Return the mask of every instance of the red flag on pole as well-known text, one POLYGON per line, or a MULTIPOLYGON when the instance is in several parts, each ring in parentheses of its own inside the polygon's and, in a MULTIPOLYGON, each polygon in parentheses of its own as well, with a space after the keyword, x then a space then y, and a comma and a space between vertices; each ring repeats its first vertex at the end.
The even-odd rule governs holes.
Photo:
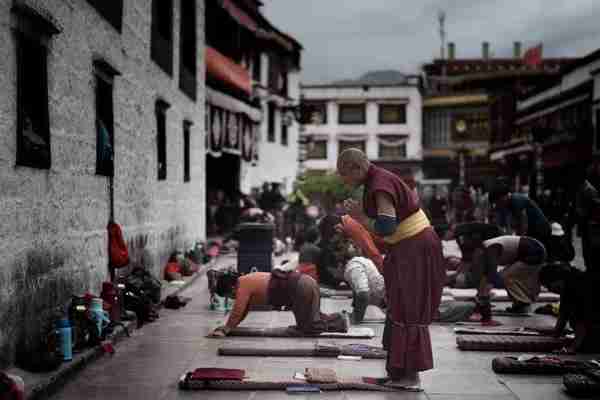
POLYGON ((542 62, 542 56, 543 46, 540 42, 540 44, 532 48, 528 49, 525 53, 523 57, 524 64, 533 67, 539 66, 542 62))

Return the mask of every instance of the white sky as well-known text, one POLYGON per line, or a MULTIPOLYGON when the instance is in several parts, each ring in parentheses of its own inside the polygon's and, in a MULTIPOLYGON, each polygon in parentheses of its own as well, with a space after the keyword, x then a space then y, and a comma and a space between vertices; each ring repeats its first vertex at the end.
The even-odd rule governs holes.
POLYGON ((293 36, 304 45, 302 82, 324 82, 357 77, 370 70, 396 69, 409 73, 417 72, 420 65, 439 55, 440 47, 437 18, 438 10, 445 10, 447 39, 456 43, 456 57, 478 57, 481 53, 481 41, 488 41, 494 55, 498 57, 511 57, 513 41, 523 41, 523 50, 542 42, 544 46, 544 56, 582 56, 600 47, 600 0, 264 0, 263 12, 275 26, 293 36))

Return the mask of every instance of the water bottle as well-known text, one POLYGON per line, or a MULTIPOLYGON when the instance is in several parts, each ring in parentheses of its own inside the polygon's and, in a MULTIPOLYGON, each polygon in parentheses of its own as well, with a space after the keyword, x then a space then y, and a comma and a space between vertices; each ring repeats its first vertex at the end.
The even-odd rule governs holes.
POLYGON ((105 327, 109 325, 110 321, 108 314, 103 308, 103 298, 92 298, 90 304, 90 308, 89 312, 92 319, 96 324, 99 336, 102 336, 102 333, 105 327))
POLYGON ((64 318, 57 321, 56 325, 59 344, 58 342, 59 352, 63 355, 63 361, 68 361, 72 360, 72 332, 71 325, 69 319, 64 318))

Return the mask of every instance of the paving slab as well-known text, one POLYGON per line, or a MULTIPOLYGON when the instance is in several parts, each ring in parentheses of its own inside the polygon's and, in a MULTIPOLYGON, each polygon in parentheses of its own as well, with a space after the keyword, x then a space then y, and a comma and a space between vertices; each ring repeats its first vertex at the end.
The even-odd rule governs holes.
MULTIPOLYGON (((435 369, 422 374, 424 393, 325 392, 318 394, 288 396, 285 392, 255 391, 240 392, 236 391, 182 391, 177 388, 177 380, 184 373, 199 367, 245 368, 250 377, 264 379, 289 379, 296 372, 308 367, 331 367, 341 376, 385 376, 385 360, 344 361, 336 359, 284 357, 244 357, 218 356, 217 351, 220 346, 274 347, 285 348, 318 344, 340 344, 335 339, 295 338, 236 338, 210 339, 205 336, 228 317, 224 312, 209 310, 207 282, 204 276, 179 294, 193 298, 186 307, 178 310, 161 310, 161 319, 135 332, 132 337, 118 344, 114 357, 104 357, 90 365, 70 381, 52 399, 138 399, 179 400, 183 399, 232 400, 265 400, 287 398, 300 399, 365 400, 394 399, 421 400, 490 399, 494 400, 537 399, 566 399, 561 377, 504 375, 496 375, 491 368, 491 361, 495 356, 515 353, 477 352, 463 352, 458 349, 452 325, 435 324, 430 327, 433 349, 435 369)), ((292 312, 261 311, 250 313, 241 326, 264 327, 287 326, 294 323, 292 312)), ((555 319, 545 316, 537 316, 529 318, 498 317, 508 326, 522 326, 529 323, 552 324, 555 319)), ((337 312, 351 309, 351 300, 322 299, 323 312, 337 312)), ((368 324, 377 333, 373 339, 357 339, 351 342, 380 346, 383 324, 368 324)), ((371 318, 383 317, 382 311, 370 306, 366 314, 371 318)))

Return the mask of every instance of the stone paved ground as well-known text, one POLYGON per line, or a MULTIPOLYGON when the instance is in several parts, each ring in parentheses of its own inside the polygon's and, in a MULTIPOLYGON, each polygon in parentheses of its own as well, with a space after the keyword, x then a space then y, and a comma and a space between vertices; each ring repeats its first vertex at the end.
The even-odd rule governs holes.
MULTIPOLYGON (((206 278, 201 278, 183 294, 194 299, 182 310, 163 310, 159 320, 136 331, 132 338, 120 343, 114 356, 101 359, 84 370, 55 395, 52 399, 137 399, 180 400, 184 399, 265 400, 287 398, 287 394, 280 392, 184 392, 177 390, 177 380, 184 373, 197 367, 226 367, 246 369, 250 376, 259 378, 287 378, 309 366, 333 367, 340 376, 384 376, 384 360, 341 361, 336 359, 225 357, 217 356, 217 348, 222 345, 237 345, 283 347, 311 346, 316 339, 229 338, 222 340, 205 338, 206 334, 224 319, 223 313, 209 311, 206 278)), ((461 352, 456 346, 452 326, 433 325, 431 329, 436 369, 422 374, 424 393, 379 393, 349 392, 325 393, 314 395, 294 395, 295 399, 369 400, 384 399, 428 399, 432 400, 485 399, 501 400, 518 399, 569 399, 563 390, 561 377, 525 376, 498 376, 491 369, 491 359, 498 353, 480 352, 461 352)), ((243 322, 243 326, 290 325, 294 321, 290 312, 254 312, 243 322)), ((322 308, 327 312, 350 308, 350 300, 324 299, 322 308)), ((371 340, 353 340, 379 346, 383 325, 373 325, 378 337, 371 340)), ((526 323, 553 324, 552 318, 536 316, 528 319, 526 323)), ((524 318, 498 318, 510 325, 523 324, 524 318)), ((370 317, 376 317, 377 310, 369 309, 370 317)), ((335 340, 322 340, 330 344, 335 340)))

